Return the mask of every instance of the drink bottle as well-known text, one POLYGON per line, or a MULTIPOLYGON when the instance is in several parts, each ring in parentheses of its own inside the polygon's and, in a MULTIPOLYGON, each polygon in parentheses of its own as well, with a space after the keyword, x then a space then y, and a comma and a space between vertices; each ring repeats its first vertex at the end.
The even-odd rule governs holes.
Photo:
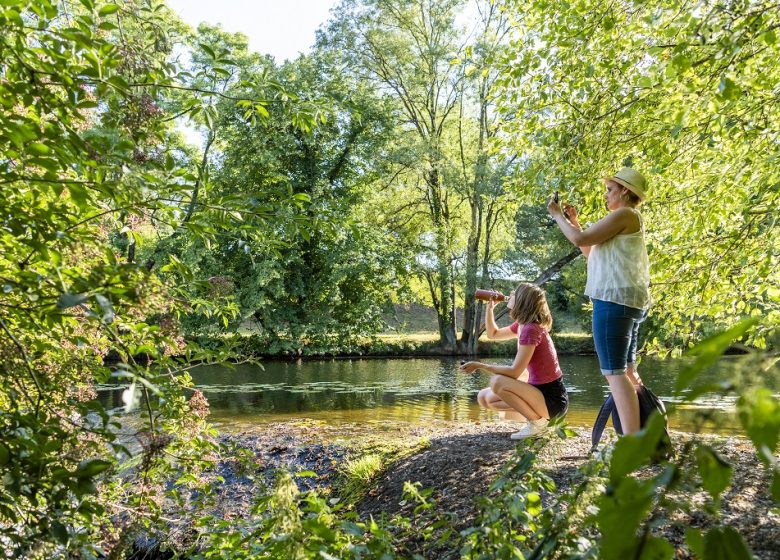
POLYGON ((488 301, 492 300, 497 302, 508 301, 510 296, 507 296, 502 293, 495 290, 479 289, 475 293, 475 299, 484 301, 488 301))

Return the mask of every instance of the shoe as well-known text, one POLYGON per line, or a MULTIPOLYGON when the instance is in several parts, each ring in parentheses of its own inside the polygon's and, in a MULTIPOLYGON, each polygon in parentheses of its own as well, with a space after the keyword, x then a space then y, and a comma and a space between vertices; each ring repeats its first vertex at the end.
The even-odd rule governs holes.
POLYGON ((540 419, 528 422, 524 427, 510 436, 514 440, 519 440, 538 436, 547 431, 549 420, 541 417, 540 419))

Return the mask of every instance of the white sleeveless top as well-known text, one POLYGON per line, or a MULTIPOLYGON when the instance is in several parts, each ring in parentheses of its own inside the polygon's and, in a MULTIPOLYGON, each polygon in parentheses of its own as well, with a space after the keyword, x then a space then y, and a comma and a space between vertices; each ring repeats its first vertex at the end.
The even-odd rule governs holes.
POLYGON ((638 309, 646 309, 650 305, 649 282, 649 261, 644 240, 644 225, 638 210, 630 209, 636 213, 640 223, 640 230, 634 233, 618 235, 600 244, 592 246, 587 263, 587 279, 584 294, 592 298, 615 303, 638 309))

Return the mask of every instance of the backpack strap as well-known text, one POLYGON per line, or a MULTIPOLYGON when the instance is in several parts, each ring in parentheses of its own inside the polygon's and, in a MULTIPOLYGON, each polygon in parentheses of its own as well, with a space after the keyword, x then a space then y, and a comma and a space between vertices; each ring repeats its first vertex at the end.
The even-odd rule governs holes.
MULTIPOLYGON (((592 446, 591 451, 595 450, 603 434, 608 420, 611 415, 613 427, 618 434, 623 433, 618 413, 611 393, 605 400, 598 413, 592 431, 592 446)), ((649 417, 656 410, 666 418, 667 414, 664 403, 646 386, 639 386, 637 391, 640 407, 640 419, 641 427, 645 426, 649 417)), ((664 434, 658 445, 657 454, 659 458, 667 458, 673 455, 673 448, 668 430, 668 418, 664 431, 664 434)))
POLYGON ((600 409, 596 418, 592 431, 592 449, 595 449, 601 438, 608 419, 616 411, 612 395, 610 394, 605 400, 600 409))

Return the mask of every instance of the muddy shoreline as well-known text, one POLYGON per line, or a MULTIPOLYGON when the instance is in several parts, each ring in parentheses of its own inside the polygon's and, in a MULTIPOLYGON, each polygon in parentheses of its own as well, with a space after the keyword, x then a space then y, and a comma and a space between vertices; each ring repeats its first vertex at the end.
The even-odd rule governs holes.
MULTIPOLYGON (((220 463, 220 475, 224 477, 225 516, 241 515, 261 485, 270 488, 275 473, 281 468, 295 472, 312 471, 317 474, 296 478, 301 490, 317 489, 328 495, 343 479, 342 464, 358 454, 382 453, 389 466, 370 483, 364 496, 352 506, 362 518, 390 517, 396 514, 411 516, 414 505, 403 500, 403 486, 406 481, 419 482, 422 488, 430 490, 439 510, 454 519, 453 529, 459 531, 472 525, 478 513, 475 498, 484 495, 506 461, 515 451, 517 443, 508 437, 516 427, 509 422, 432 422, 423 426, 394 423, 348 424, 331 425, 303 420, 265 424, 239 432, 222 434, 220 438, 229 445, 251 451, 266 483, 258 486, 258 478, 248 479, 232 474, 229 461, 220 463)), ((771 478, 757 458, 751 443, 742 437, 700 435, 735 468, 732 483, 722 497, 719 515, 722 523, 736 528, 759 560, 780 559, 780 517, 769 492, 771 478)), ((589 428, 575 428, 577 435, 565 440, 554 438, 536 461, 554 481, 562 494, 582 479, 578 469, 588 458, 591 449, 589 428)), ((691 495, 688 511, 674 519, 664 519, 653 532, 669 540, 676 547, 676 558, 691 558, 685 544, 684 530, 689 526, 706 528, 712 525, 713 517, 702 510, 708 498, 703 491, 691 495)), ((673 438, 676 448, 694 435, 675 431, 673 438)), ((436 550, 436 558, 458 558, 458 550, 436 550)))

